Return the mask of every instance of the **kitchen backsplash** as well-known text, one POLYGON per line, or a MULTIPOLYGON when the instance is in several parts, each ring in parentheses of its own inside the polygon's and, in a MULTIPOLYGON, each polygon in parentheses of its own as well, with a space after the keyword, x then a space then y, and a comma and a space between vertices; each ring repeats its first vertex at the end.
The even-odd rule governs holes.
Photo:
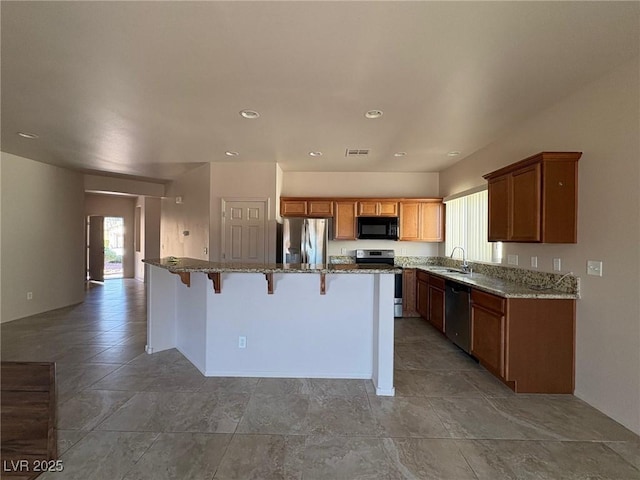
MULTIPOLYGON (((491 264, 468 262, 474 272, 526 285, 532 285, 542 288, 550 288, 567 293, 579 295, 580 287, 580 280, 577 276, 548 272, 536 271, 497 264, 491 264)), ((395 265, 403 267, 411 267, 423 265, 440 265, 453 268, 461 268, 462 261, 446 257, 418 256, 395 256, 395 265)), ((348 264, 355 262, 355 256, 341 255, 329 257, 330 263, 348 264)))
MULTIPOLYGON (((552 289, 568 293, 579 295, 580 287, 580 278, 572 275, 530 270, 498 264, 492 264, 468 262, 474 272, 501 279, 530 286, 534 286, 544 289, 552 289)), ((438 257, 437 264, 449 267, 457 268, 461 267, 462 261, 451 259, 447 257, 438 257)))

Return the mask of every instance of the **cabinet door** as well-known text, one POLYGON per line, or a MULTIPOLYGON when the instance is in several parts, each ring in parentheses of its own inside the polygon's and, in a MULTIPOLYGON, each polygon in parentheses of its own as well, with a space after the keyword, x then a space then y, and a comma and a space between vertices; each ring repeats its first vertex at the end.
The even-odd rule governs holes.
POLYGON ((429 284, 429 296, 428 300, 429 316, 428 318, 430 323, 441 332, 445 332, 445 298, 444 291, 429 284))
POLYGON ((379 216, 385 216, 398 217, 398 202, 390 201, 382 201, 378 203, 377 211, 379 216))
POLYGON ((281 200, 281 205, 280 212, 281 216, 305 216, 307 213, 307 202, 304 200, 281 200))
POLYGON ((399 240, 406 241, 416 241, 420 240, 420 218, 419 214, 420 210, 420 202, 400 202, 399 229, 399 240))
POLYGON ((403 294, 402 298, 403 302, 403 317, 413 317, 417 316, 416 303, 416 293, 417 289, 416 282, 416 269, 403 269, 403 294))
POLYGON ((307 205, 308 215, 314 217, 333 217, 333 202, 330 200, 308 200, 307 205))
POLYGON ((337 240, 356 240, 356 202, 352 201, 346 201, 344 202, 335 202, 334 234, 334 238, 337 240))
MULTIPOLYGON (((541 240, 541 165, 538 163, 516 171, 511 174, 511 180, 510 197, 512 206, 511 210, 509 239, 513 241, 518 241, 537 242, 541 240)), ((558 204, 557 208, 564 208, 558 204)))
POLYGON ((509 175, 504 175, 488 181, 488 241, 505 241, 509 240, 509 219, 510 215, 509 200, 509 175))
POLYGON ((378 202, 372 201, 359 201, 358 204, 358 216, 378 216, 378 202))
POLYGON ((486 368, 496 375, 504 379, 505 325, 505 317, 503 314, 489 310, 477 304, 472 304, 471 311, 471 329, 472 333, 471 352, 486 368))
POLYGON ((558 162, 544 162, 542 172, 543 200, 542 241, 550 243, 577 243, 577 160, 558 162))
POLYGON ((428 288, 428 283, 422 279, 418 278, 417 282, 416 295, 416 308, 421 317, 428 320, 428 313, 429 315, 428 306, 429 295, 428 288))
POLYGON ((444 241, 444 204, 439 202, 424 202, 420 204, 420 228, 419 237, 421 241, 432 242, 440 242, 444 241))

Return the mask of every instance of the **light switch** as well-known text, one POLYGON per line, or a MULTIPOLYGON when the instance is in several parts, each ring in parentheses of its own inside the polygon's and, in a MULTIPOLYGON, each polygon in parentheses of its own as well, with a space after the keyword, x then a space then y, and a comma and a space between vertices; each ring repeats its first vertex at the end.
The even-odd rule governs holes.
POLYGON ((507 257, 508 264, 511 265, 518 265, 518 255, 510 254, 507 257))
POLYGON ((602 261, 598 261, 588 260, 587 263, 587 273, 588 275, 597 276, 602 276, 602 261))

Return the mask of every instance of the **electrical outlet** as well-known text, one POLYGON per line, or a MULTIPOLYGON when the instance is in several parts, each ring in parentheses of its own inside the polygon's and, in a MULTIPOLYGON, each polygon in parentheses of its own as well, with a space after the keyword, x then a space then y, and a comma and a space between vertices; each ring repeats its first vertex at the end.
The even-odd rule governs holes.
POLYGON ((32 300, 33 298, 33 292, 27 292, 27 300, 32 300))
POLYGON ((341 248, 341 255, 346 255, 347 253, 347 249, 345 248, 341 248))
POLYGON ((537 268, 538 266, 538 257, 536 256, 532 256, 531 259, 531 267, 533 268, 537 268))
POLYGON ((561 271, 561 259, 559 258, 554 258, 553 261, 553 270, 556 271, 561 271))
POLYGON ((204 247, 203 251, 204 255, 207 255, 208 253, 208 248, 206 247, 204 247))
POLYGON ((246 348, 246 336, 239 336, 238 341, 238 348, 242 349, 246 348))
POLYGON ((510 254, 507 257, 508 264, 511 265, 518 265, 518 255, 510 254))
POLYGON ((587 262, 587 275, 598 276, 602 277, 602 261, 596 261, 590 260, 588 261, 587 262))

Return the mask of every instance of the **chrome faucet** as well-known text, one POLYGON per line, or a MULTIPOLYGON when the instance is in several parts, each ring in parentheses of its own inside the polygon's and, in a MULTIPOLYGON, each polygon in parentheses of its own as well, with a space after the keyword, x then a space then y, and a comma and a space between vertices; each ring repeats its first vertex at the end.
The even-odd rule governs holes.
POLYGON ((464 248, 460 247, 461 246, 458 246, 454 247, 451 253, 450 258, 453 258, 453 255, 457 249, 461 249, 463 257, 463 261, 461 267, 462 272, 466 272, 470 271, 470 268, 466 260, 465 252, 464 248))

